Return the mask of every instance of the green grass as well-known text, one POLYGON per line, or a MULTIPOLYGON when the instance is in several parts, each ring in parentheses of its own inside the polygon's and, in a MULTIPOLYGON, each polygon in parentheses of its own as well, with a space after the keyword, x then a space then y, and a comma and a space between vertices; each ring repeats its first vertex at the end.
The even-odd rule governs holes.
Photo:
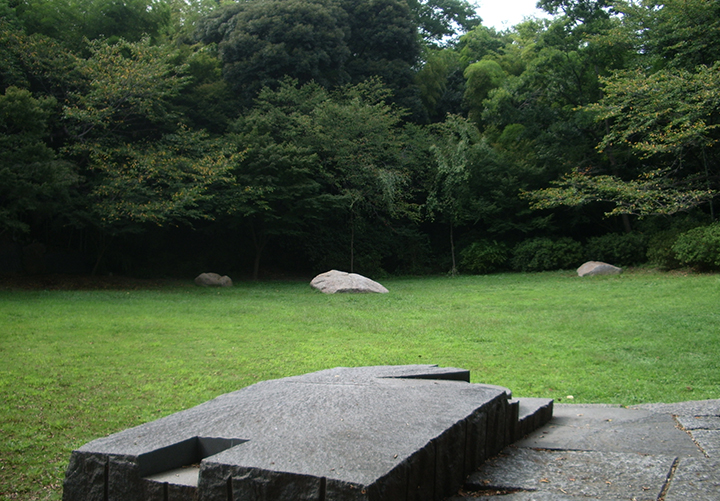
POLYGON ((472 381, 508 386, 516 396, 552 397, 561 402, 595 402, 628 404, 720 398, 720 275, 674 275, 646 272, 581 279, 568 272, 535 274, 506 274, 474 277, 389 279, 382 282, 392 291, 386 295, 322 295, 301 282, 239 283, 231 289, 203 289, 184 283, 151 290, 57 291, 0 290, 0 499, 60 499, 62 482, 70 451, 91 440, 184 409, 255 382, 339 366, 428 363, 470 369, 472 381))

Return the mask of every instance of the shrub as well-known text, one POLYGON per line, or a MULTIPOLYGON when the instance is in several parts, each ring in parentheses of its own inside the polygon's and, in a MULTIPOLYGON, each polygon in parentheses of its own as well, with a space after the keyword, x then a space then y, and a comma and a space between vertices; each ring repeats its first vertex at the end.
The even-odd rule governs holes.
POLYGON ((682 234, 678 237, 672 248, 676 258, 681 265, 688 266, 702 270, 720 270, 720 223, 714 223, 710 225, 693 229, 682 234))
POLYGON ((461 271, 477 274, 484 274, 496 271, 500 269, 507 263, 509 249, 505 244, 487 240, 481 240, 472 243, 461 251, 460 256, 460 267, 461 271))
POLYGON ((648 262, 663 269, 673 269, 681 266, 673 250, 673 246, 681 234, 698 227, 711 224, 706 215, 696 213, 678 217, 667 218, 663 217, 651 218, 647 220, 637 222, 645 235, 651 235, 647 239, 648 244, 647 257, 648 262))
POLYGON ((636 265, 645 262, 647 258, 647 243, 643 235, 635 233, 619 234, 615 233, 611 233, 602 236, 590 238, 586 244, 585 253, 587 260, 606 262, 618 266, 625 266, 636 265))
POLYGON ((646 255, 648 263, 666 270, 677 268, 680 264, 677 259, 673 250, 673 246, 681 233, 679 230, 672 229, 667 231, 659 232, 648 239, 648 247, 646 255))
POLYGON ((569 238, 561 238, 555 241, 548 238, 534 238, 520 243, 514 248, 512 264, 514 269, 522 271, 542 271, 574 268, 581 264, 583 256, 582 247, 580 243, 569 238))

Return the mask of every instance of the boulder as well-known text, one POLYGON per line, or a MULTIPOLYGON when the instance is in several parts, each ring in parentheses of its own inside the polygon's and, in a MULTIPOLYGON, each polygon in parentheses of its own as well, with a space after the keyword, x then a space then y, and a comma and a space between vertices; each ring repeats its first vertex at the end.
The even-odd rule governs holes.
POLYGON ((194 279, 196 285, 206 287, 230 287, 233 285, 231 279, 227 276, 221 276, 215 273, 203 273, 194 279))
POLYGON ((389 293, 388 289, 376 282, 359 274, 343 272, 335 270, 318 275, 312 280, 310 285, 314 288, 324 293, 329 294, 340 292, 367 293, 389 293))
POLYGON ((603 275, 613 275, 622 273, 622 269, 618 267, 602 262, 591 261, 585 263, 577 270, 578 276, 582 277, 586 276, 603 275))

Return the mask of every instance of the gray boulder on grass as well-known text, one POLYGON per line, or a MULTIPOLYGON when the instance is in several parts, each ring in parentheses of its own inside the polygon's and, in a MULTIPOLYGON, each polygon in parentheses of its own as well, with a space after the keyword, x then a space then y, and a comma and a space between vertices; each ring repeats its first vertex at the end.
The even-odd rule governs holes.
POLYGON ((602 262, 591 261, 585 263, 577 270, 578 276, 582 277, 586 276, 603 275, 613 275, 622 273, 622 269, 618 267, 602 262))
POLYGON ((365 293, 389 293, 388 289, 376 282, 359 274, 343 272, 335 270, 318 275, 312 280, 310 285, 314 288, 324 293, 329 294, 340 292, 365 293))
POLYGON ((221 276, 215 273, 203 273, 196 277, 194 281, 196 285, 206 287, 230 287, 233 285, 231 279, 227 276, 221 276))

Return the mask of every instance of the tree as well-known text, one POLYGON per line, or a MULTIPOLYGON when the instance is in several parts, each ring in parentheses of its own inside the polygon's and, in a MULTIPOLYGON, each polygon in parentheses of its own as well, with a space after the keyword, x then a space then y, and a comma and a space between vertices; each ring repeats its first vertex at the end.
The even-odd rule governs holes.
POLYGON ((199 23, 198 39, 207 44, 216 42, 223 65, 223 74, 232 87, 242 98, 244 104, 249 106, 260 90, 265 86, 275 88, 284 76, 290 76, 302 83, 314 81, 323 86, 328 87, 346 83, 349 79, 344 66, 350 55, 347 43, 348 32, 347 15, 335 0, 272 0, 264 1, 252 0, 246 2, 231 4, 221 8, 199 23))
POLYGON ((464 98, 465 103, 469 110, 468 117, 477 123, 481 121, 482 113, 484 109, 483 103, 489 95, 490 91, 500 86, 506 77, 506 74, 498 63, 492 60, 484 59, 468 66, 464 72, 466 83, 464 98))
POLYGON ((416 75, 416 82, 420 90, 420 96, 427 113, 432 122, 438 121, 450 112, 461 113, 462 96, 464 91, 464 80, 462 76, 462 69, 457 52, 448 49, 437 51, 432 51, 427 54, 425 63, 418 71, 416 75))
MULTIPOLYGON (((585 107, 605 128, 597 149, 612 160, 619 151, 628 151, 637 174, 616 171, 610 176, 582 169, 556 183, 557 187, 532 194, 537 206, 582 205, 592 201, 607 201, 615 206, 608 214, 632 214, 643 216, 684 212, 709 203, 710 215, 714 218, 713 199, 719 178, 717 168, 719 158, 713 148, 720 138, 718 131, 720 124, 720 63, 716 61, 710 66, 695 63, 706 61, 718 53, 720 44, 705 37, 703 33, 717 26, 713 3, 700 0, 688 2, 667 2, 659 9, 650 3, 629 8, 624 20, 638 37, 634 44, 646 52, 637 56, 635 68, 621 71, 600 80, 604 85, 602 99, 585 107), (681 40, 677 38, 677 34, 698 36, 681 40), (655 30, 639 29, 651 26, 655 30)), ((609 35, 610 42, 616 39, 616 35, 609 35)))
MULTIPOLYGON (((37 96, 43 95, 55 97, 59 102, 63 102, 70 91, 77 90, 79 83, 79 76, 75 70, 77 58, 57 41, 40 34, 27 35, 16 23, 0 18, 0 83, 0 89, 4 90, 11 86, 26 89, 37 96)), ((52 131, 53 123, 47 123, 52 131)))
POLYGON ((461 32, 466 32, 479 25, 481 21, 473 5, 465 0, 409 0, 408 4, 415 18, 415 22, 426 45, 430 46, 447 45, 461 32))
POLYGON ((71 94, 71 102, 64 107, 64 117, 73 140, 65 150, 83 167, 87 182, 90 222, 99 229, 102 239, 98 254, 98 265, 107 247, 107 237, 123 233, 141 231, 148 224, 161 225, 183 223, 210 216, 201 210, 199 204, 212 196, 208 189, 226 174, 236 154, 202 132, 192 131, 178 125, 171 112, 170 99, 176 96, 187 80, 181 75, 182 69, 174 66, 172 53, 161 47, 155 47, 147 39, 136 43, 121 41, 112 45, 102 41, 90 42, 90 57, 78 61, 78 68, 85 80, 84 90, 71 94))
POLYGON ((113 44, 100 40, 88 42, 89 58, 77 58, 77 70, 83 78, 84 86, 70 95, 70 104, 65 107, 64 116, 70 126, 70 133, 77 143, 71 148, 74 153, 88 152, 109 142, 143 140, 160 137, 163 132, 175 129, 177 122, 172 113, 170 102, 189 81, 183 74, 184 68, 174 65, 174 54, 166 48, 152 45, 148 38, 138 42, 119 41, 113 44))
POLYGON ((377 79, 359 85, 338 90, 332 98, 320 104, 313 116, 316 125, 315 148, 324 167, 331 176, 332 192, 340 197, 348 218, 347 225, 350 231, 349 260, 350 272, 355 270, 356 229, 360 219, 382 224, 391 229, 391 219, 402 216, 413 216, 415 212, 413 205, 408 203, 407 195, 404 191, 408 178, 406 162, 412 157, 403 155, 403 129, 401 128, 403 113, 387 102, 390 94, 377 79))
POLYGON ((404 190, 408 174, 406 170, 414 156, 403 152, 402 114, 384 101, 389 93, 376 81, 349 87, 331 93, 314 83, 300 85, 296 80, 286 79, 275 89, 266 88, 262 90, 252 111, 237 120, 232 127, 238 147, 247 148, 244 158, 233 170, 233 184, 222 193, 223 206, 238 223, 249 224, 256 252, 254 274, 258 271, 259 260, 268 242, 301 238, 307 251, 315 261, 355 269, 358 262, 369 261, 356 250, 364 236, 360 230, 367 225, 380 225, 392 232, 392 222, 399 217, 410 217, 413 213, 413 206, 404 190), (327 257, 336 254, 342 249, 342 259, 327 257))
POLYGON ((419 123, 425 122, 427 118, 415 80, 415 68, 421 54, 421 47, 417 31, 417 25, 407 3, 401 0, 341 0, 348 15, 348 47, 351 55, 346 64, 351 84, 358 84, 375 77, 380 77, 384 85, 393 92, 386 100, 409 111, 408 118, 419 123))
POLYGON ((10 86, 0 98, 0 177, 3 181, 0 185, 0 234, 9 231, 20 233, 30 233, 32 220, 46 220, 52 217, 58 218, 62 215, 67 215, 71 207, 71 189, 79 182, 73 166, 57 157, 54 151, 47 146, 48 121, 57 104, 53 98, 34 98, 29 91, 10 86))
POLYGON ((457 273, 454 230, 457 226, 473 218, 477 205, 470 188, 470 181, 472 165, 472 150, 481 140, 478 130, 472 123, 458 116, 449 115, 445 122, 437 125, 438 139, 432 148, 437 165, 436 175, 427 199, 427 211, 431 219, 441 219, 449 228, 449 239, 452 265, 450 272, 454 277, 457 273))
POLYGON ((245 106, 250 107, 253 99, 263 87, 278 88, 280 81, 286 76, 297 79, 300 84, 315 82, 329 90, 347 84, 357 84, 371 77, 380 76, 388 87, 393 90, 395 102, 414 111, 419 119, 423 119, 418 90, 415 85, 413 68, 420 54, 420 45, 412 14, 403 0, 251 0, 246 2, 229 5, 217 10, 199 24, 197 38, 205 44, 216 43, 223 63, 223 74, 235 92, 239 94, 245 106))
POLYGON ((631 3, 623 8, 623 18, 637 36, 638 51, 643 66, 656 70, 664 68, 684 69, 690 71, 701 65, 711 66, 720 59, 720 41, 717 35, 720 28, 720 4, 711 0, 665 0, 661 2, 646 0, 637 4, 631 3))
POLYGON ((302 141, 300 136, 312 132, 308 125, 309 115, 315 107, 328 98, 327 92, 316 84, 307 84, 298 89, 297 81, 285 80, 276 91, 266 88, 261 91, 252 110, 231 125, 231 140, 245 153, 230 172, 233 181, 224 185, 218 192, 218 212, 226 215, 231 227, 246 225, 249 229, 255 254, 252 271, 253 280, 259 277, 261 260, 268 244, 274 240, 306 237, 310 225, 323 211, 324 196, 321 190, 322 170, 316 153, 302 141))
POLYGON ((168 32, 172 17, 172 5, 166 0, 77 0, 60 2, 51 0, 21 0, 16 3, 15 13, 28 34, 41 34, 62 42, 75 51, 83 50, 84 38, 92 40, 103 38, 113 42, 121 39, 137 42, 146 36, 155 39, 168 32))

